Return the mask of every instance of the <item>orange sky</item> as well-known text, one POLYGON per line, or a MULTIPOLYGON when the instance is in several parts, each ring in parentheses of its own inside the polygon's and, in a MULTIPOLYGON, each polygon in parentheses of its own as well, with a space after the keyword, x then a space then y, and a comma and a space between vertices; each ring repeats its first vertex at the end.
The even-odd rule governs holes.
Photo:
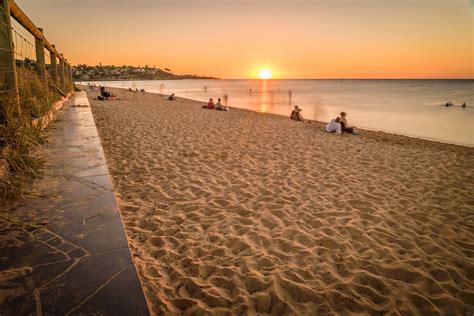
POLYGON ((190 73, 228 78, 254 78, 262 67, 271 69, 275 78, 473 78, 474 0, 376 0, 140 0, 131 1, 118 0, 16 0, 18 4, 30 17, 38 27, 43 27, 46 36, 72 63, 130 65, 146 65, 167 68, 178 74, 190 73))

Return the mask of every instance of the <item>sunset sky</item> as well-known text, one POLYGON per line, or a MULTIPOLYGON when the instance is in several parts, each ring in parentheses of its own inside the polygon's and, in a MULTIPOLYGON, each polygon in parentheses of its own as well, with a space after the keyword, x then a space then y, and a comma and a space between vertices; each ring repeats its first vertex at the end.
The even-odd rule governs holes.
POLYGON ((167 68, 178 74, 190 73, 228 78, 255 78, 261 69, 270 69, 275 78, 473 78, 474 50, 474 0, 175 0, 42 0, 15 0, 37 26, 43 27, 46 37, 74 64, 146 65, 167 68))

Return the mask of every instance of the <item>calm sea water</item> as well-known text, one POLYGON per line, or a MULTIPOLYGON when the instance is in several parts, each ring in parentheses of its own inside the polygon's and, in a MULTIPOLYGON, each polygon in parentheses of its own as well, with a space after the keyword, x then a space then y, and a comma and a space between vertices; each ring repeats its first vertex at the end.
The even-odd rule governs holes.
POLYGON ((189 98, 205 102, 211 97, 216 101, 218 97, 223 98, 227 94, 227 105, 262 112, 266 112, 288 116, 294 105, 299 105, 303 110, 303 117, 325 122, 335 117, 342 111, 348 112, 348 124, 358 127, 388 132, 474 147, 474 80, 297 80, 155 80, 153 81, 125 81, 95 82, 109 87, 128 88, 143 88, 148 92, 169 94, 174 93, 179 97, 189 98), (443 105, 449 101, 456 105, 447 108, 443 105), (461 103, 467 103, 466 109, 461 107, 461 103))

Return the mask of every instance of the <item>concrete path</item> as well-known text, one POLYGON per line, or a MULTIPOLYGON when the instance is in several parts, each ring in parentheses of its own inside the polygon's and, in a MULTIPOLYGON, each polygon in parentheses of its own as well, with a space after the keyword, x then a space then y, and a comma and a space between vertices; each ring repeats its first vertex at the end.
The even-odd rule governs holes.
POLYGON ((0 211, 0 315, 72 315, 81 314, 112 315, 149 315, 141 284, 132 260, 101 144, 85 92, 78 92, 65 106, 57 121, 48 128, 50 136, 46 149, 47 165, 43 175, 32 185, 31 192, 0 211))

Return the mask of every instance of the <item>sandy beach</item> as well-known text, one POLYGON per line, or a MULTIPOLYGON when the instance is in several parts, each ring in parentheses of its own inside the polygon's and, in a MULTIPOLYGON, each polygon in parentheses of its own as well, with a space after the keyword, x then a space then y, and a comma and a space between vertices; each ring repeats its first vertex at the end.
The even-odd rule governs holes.
POLYGON ((328 134, 324 132, 322 123, 294 122, 285 117, 236 109, 226 112, 201 110, 202 103, 190 100, 168 101, 158 94, 132 93, 112 88, 122 100, 104 101, 92 100, 98 93, 88 92, 131 248, 151 311, 155 314, 280 315, 376 314, 405 315, 436 314, 459 315, 474 311, 474 148, 451 145, 377 132, 362 131, 362 136, 328 134))

